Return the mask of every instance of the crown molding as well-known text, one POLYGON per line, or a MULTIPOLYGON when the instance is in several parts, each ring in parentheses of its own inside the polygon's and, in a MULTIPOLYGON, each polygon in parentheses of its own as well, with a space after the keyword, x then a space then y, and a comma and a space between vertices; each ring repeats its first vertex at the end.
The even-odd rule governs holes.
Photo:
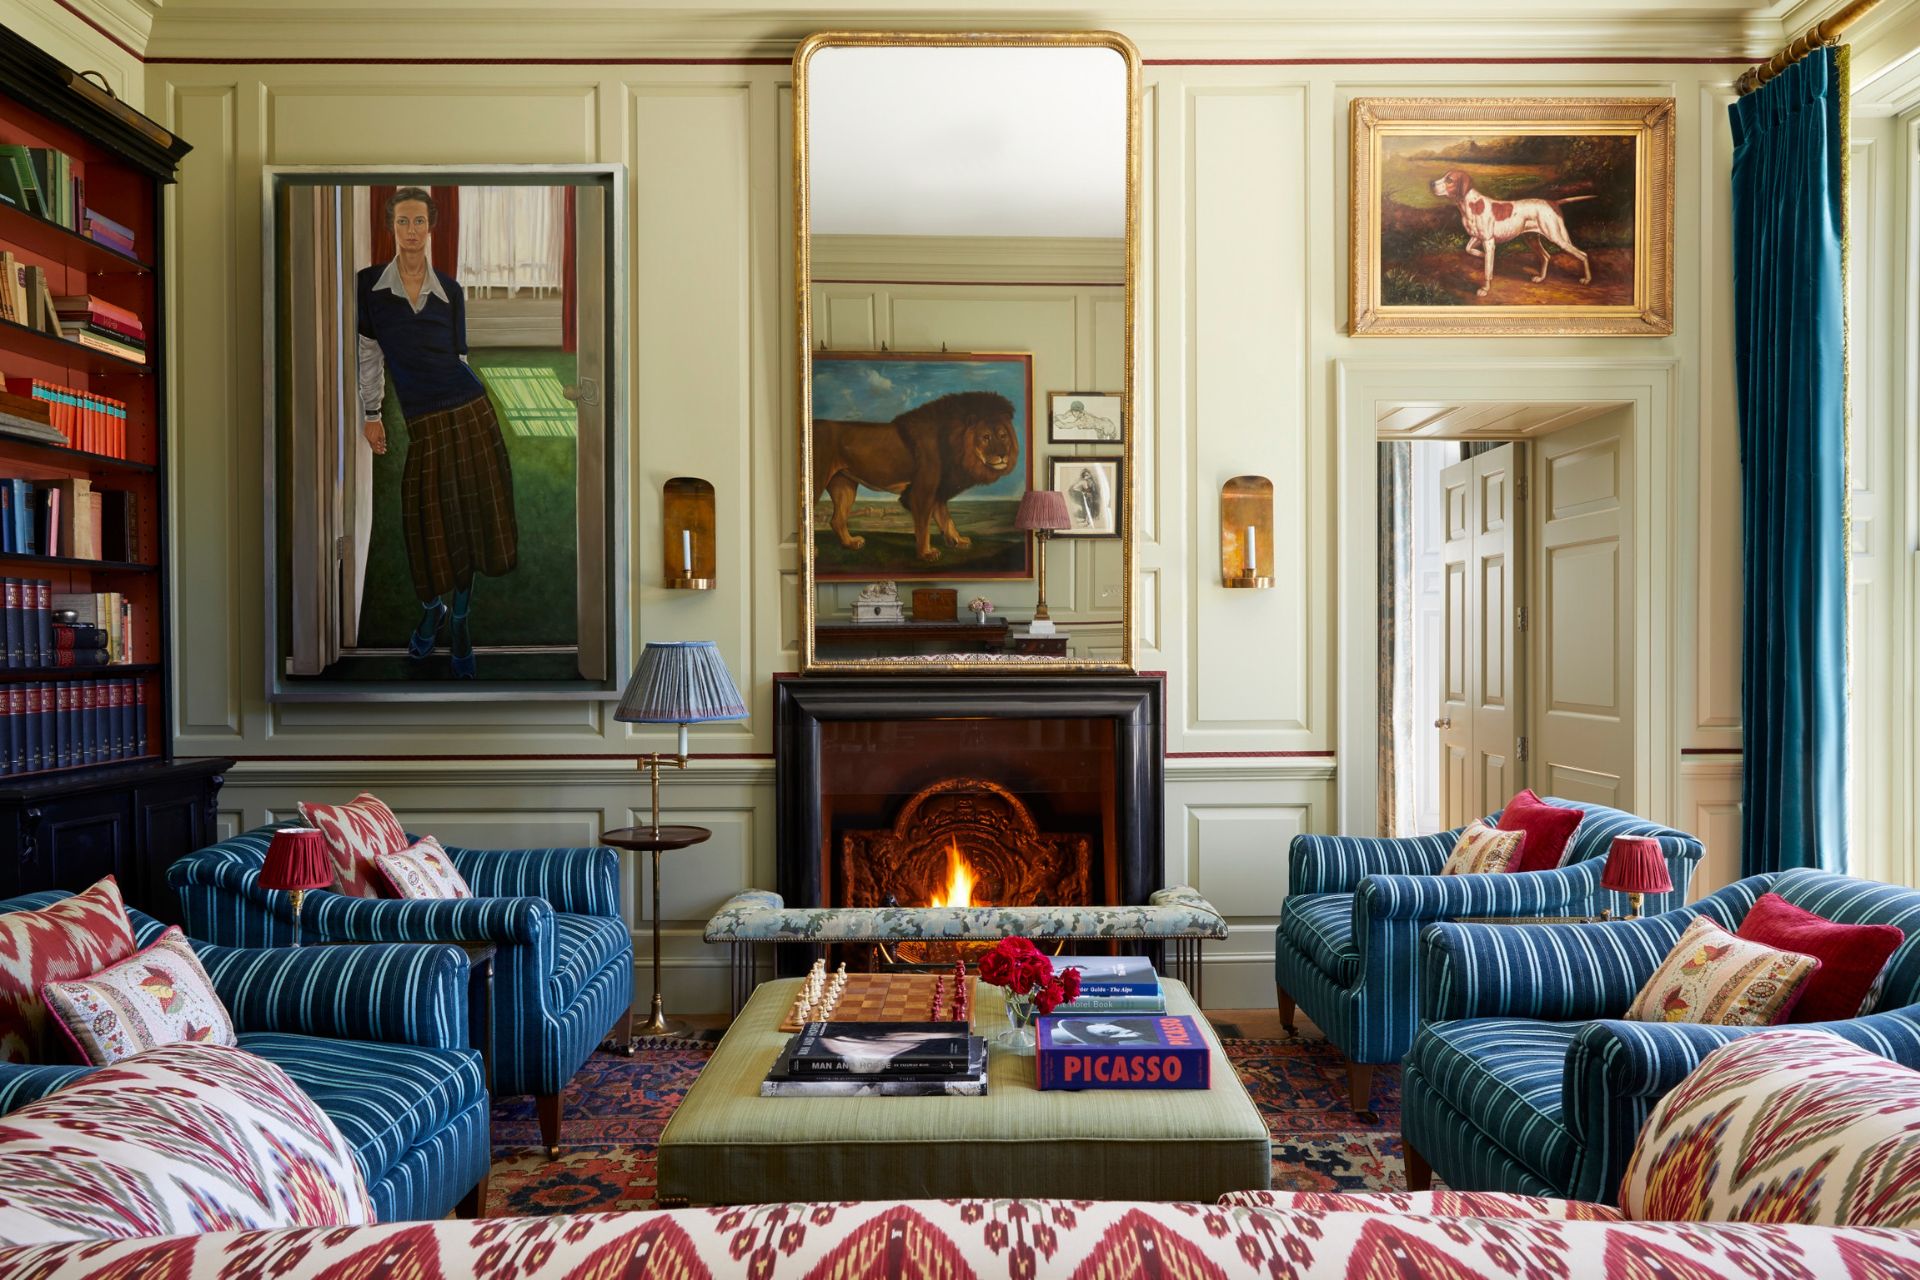
MULTIPOLYGON (((1369 61, 1400 59, 1516 60, 1619 59, 1651 62, 1761 56, 1780 43, 1783 24, 1775 9, 1725 0, 1673 11, 1651 3, 1565 5, 1546 16, 1518 18, 1514 7, 1475 0, 1453 6, 1445 19, 1417 16, 1376 3, 1350 7, 1336 17, 1275 10, 1276 6, 1188 7, 1170 3, 1114 4, 1088 9, 1033 8, 1010 0, 974 0, 963 14, 929 0, 815 9, 780 0, 749 9, 716 1, 673 6, 590 2, 547 8, 517 0, 404 0, 384 5, 168 0, 144 46, 148 58, 181 61, 369 60, 406 58, 591 61, 788 59, 799 40, 819 30, 884 28, 919 31, 1118 29, 1134 39, 1148 60, 1369 61)), ((77 5, 140 9, 148 0, 70 0, 77 5)))
POLYGON ((156 19, 164 0, 59 0, 61 6, 136 57, 141 57, 150 44, 156 19))

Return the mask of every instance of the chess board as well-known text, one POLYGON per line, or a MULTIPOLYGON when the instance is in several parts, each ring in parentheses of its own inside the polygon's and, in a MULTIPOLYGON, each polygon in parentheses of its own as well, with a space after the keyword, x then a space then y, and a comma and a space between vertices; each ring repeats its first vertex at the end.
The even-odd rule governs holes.
MULTIPOLYGON (((815 1010, 814 1020, 871 1023, 934 1021, 931 1008, 937 986, 944 980, 949 990, 954 979, 950 973, 855 973, 847 975, 846 984, 837 1003, 823 1013, 815 1010)), ((798 1032, 805 1025, 798 1020, 798 995, 778 1026, 781 1031, 798 1032)), ((976 978, 970 974, 965 980, 967 988, 967 1020, 970 1027, 976 1003, 976 978)), ((943 998, 941 1019, 945 1021, 943 998)))

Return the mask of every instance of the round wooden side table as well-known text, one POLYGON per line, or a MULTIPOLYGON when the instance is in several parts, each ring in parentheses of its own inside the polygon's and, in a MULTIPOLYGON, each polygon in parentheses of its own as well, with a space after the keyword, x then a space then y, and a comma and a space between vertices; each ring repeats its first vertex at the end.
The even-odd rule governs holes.
MULTIPOLYGON (((707 828, 691 825, 664 825, 620 828, 604 832, 601 839, 604 844, 621 850, 650 853, 652 862, 652 989, 651 1014, 646 1023, 631 1030, 634 1039, 683 1034, 686 1029, 685 1024, 670 1022, 664 1017, 661 990, 661 893, 660 856, 662 852, 685 848, 707 841, 713 833, 707 828)), ((632 1042, 626 1047, 632 1052, 632 1042)))

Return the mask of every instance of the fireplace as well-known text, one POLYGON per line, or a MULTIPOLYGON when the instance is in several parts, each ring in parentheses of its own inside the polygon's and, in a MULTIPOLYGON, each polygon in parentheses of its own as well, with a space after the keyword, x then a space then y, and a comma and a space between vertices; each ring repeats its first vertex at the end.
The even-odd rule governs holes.
MULTIPOLYGON (((1141 904, 1162 884, 1163 688, 1159 676, 957 676, 789 676, 775 682, 778 892, 794 906, 1071 905, 1141 904)), ((783 972, 802 958, 782 958, 783 972)))

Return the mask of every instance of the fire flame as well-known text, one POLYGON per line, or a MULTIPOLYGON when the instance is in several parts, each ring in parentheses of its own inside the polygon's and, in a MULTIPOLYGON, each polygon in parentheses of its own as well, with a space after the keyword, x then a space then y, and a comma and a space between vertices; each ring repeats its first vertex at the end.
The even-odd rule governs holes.
POLYGON ((970 907, 976 905, 973 899, 975 880, 972 868, 958 847, 957 842, 950 840, 947 852, 949 877, 948 885, 944 895, 935 894, 929 905, 933 907, 970 907))

